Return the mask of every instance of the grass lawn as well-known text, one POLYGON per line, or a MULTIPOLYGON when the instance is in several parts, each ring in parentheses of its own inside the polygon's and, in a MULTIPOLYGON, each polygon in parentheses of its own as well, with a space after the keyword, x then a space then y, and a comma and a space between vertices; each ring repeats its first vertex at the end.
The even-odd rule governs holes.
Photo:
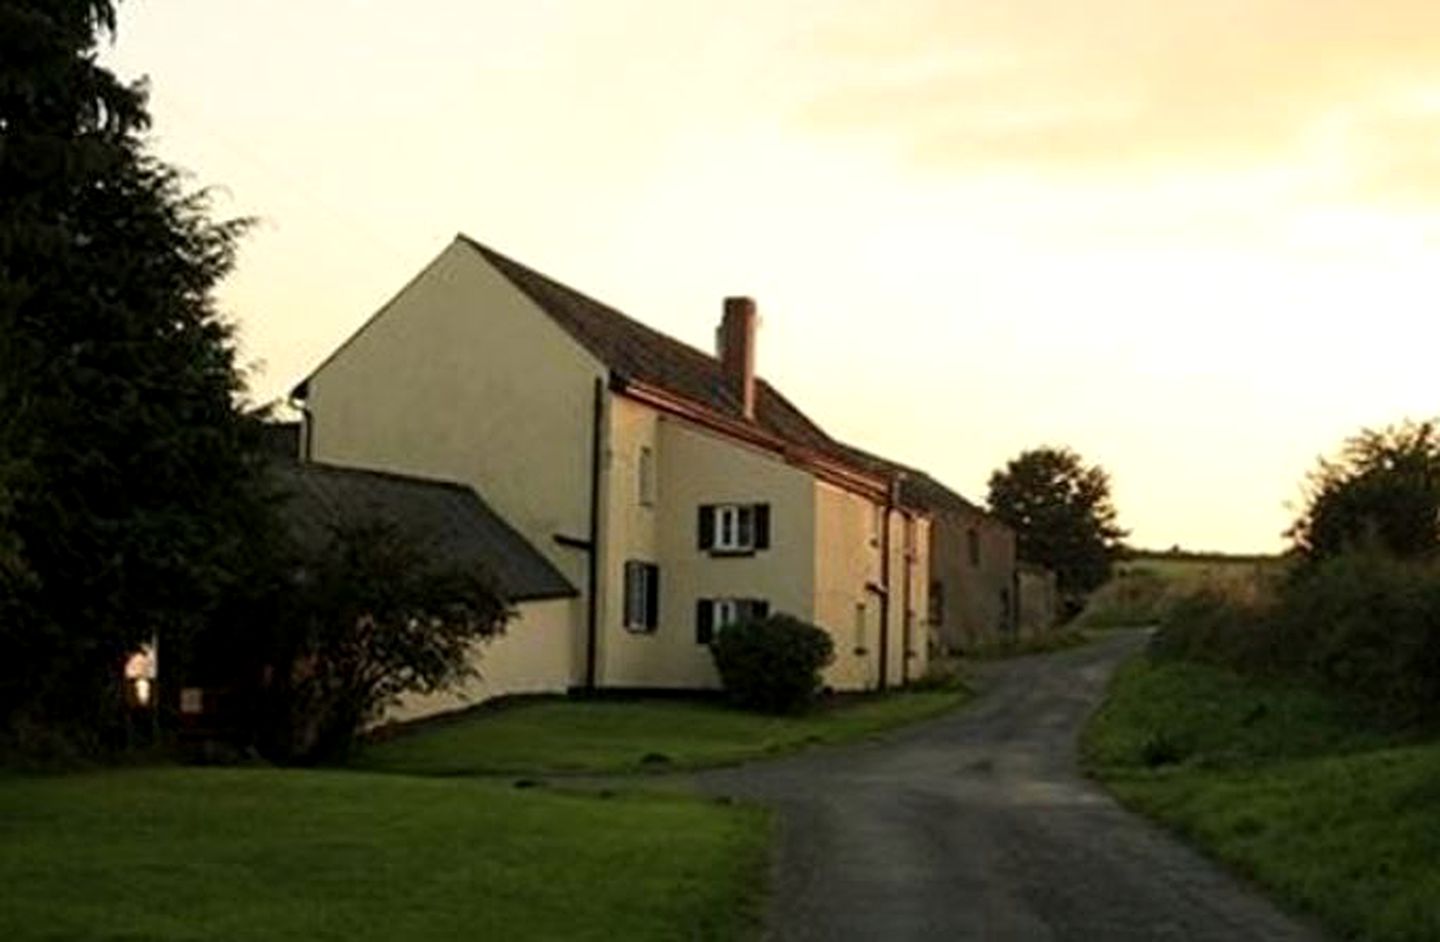
POLYGON ((1280 900, 1313 914, 1343 938, 1413 942, 1440 939, 1440 743, 1378 731, 1354 710, 1302 687, 1244 679, 1220 669, 1185 663, 1153 663, 1141 657, 1116 675, 1107 701, 1086 730, 1083 747, 1090 767, 1125 803, 1173 827, 1234 868, 1272 889, 1280 900))
POLYGON ((399 732, 395 737, 365 746, 354 763, 363 769, 432 775, 458 775, 492 773, 618 773, 705 767, 789 751, 812 744, 836 742, 858 738, 942 712, 963 702, 969 694, 960 690, 903 692, 824 705, 802 716, 764 716, 740 711, 718 702, 683 700, 536 700, 497 709, 480 709, 399 732))
POLYGON ((608 799, 523 790, 483 782, 335 772, 167 768, 53 777, 0 778, 0 938, 15 942, 34 940, 343 940, 347 942, 442 939, 733 939, 754 933, 767 863, 768 818, 761 810, 676 797, 620 795, 608 799))

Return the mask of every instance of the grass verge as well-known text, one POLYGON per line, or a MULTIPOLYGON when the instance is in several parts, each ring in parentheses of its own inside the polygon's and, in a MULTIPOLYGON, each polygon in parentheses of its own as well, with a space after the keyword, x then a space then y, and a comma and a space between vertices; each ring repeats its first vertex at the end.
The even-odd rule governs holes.
POLYGON ((958 705, 969 696, 965 690, 909 691, 830 703, 799 716, 768 716, 737 710, 719 702, 682 700, 547 700, 518 703, 503 709, 480 709, 416 727, 364 746, 353 763, 360 769, 425 775, 619 773, 695 768, 727 764, 819 744, 852 740, 928 717, 958 705))
POLYGON ((1243 678, 1222 669, 1178 661, 1153 662, 1141 656, 1118 671, 1108 697, 1085 731, 1082 748, 1090 769, 1128 805, 1172 827, 1233 868, 1273 890, 1285 902, 1316 917, 1341 937, 1391 942, 1440 939, 1440 744, 1379 730, 1353 708, 1301 686, 1243 678))
POLYGON ((765 875, 768 820, 764 811, 676 797, 617 795, 608 799, 508 788, 488 783, 339 773, 262 770, 155 769, 53 777, 12 777, 0 780, 0 877, 6 903, 0 907, 0 937, 9 940, 344 940, 348 942, 469 938, 540 939, 731 939, 754 934, 765 875))

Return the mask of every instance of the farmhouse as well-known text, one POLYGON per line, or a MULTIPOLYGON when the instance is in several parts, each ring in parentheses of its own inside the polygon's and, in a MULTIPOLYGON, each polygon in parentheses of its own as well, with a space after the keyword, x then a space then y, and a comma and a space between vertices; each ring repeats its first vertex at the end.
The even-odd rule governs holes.
MULTIPOLYGON (((739 296, 723 300, 714 355, 686 345, 462 235, 293 390, 304 421, 298 450, 304 462, 462 485, 576 590, 547 620, 546 642, 563 633, 563 652, 519 676, 498 657, 486 660, 483 697, 522 690, 647 688, 700 689, 719 685, 707 643, 726 623, 765 612, 787 612, 829 631, 837 654, 824 679, 833 690, 872 690, 905 683, 924 674, 931 649, 952 643, 952 625, 1014 626, 1014 538, 958 495, 922 474, 835 441, 754 370, 758 320, 755 302, 739 296), (986 580, 952 580, 947 561, 974 546, 953 534, 957 508, 977 514, 971 525, 996 533, 997 549, 984 548, 986 580)), ((520 624, 505 644, 537 637, 520 624)))
MULTIPOLYGON (((929 514, 899 501, 899 478, 864 467, 754 371, 757 312, 749 298, 725 300, 715 357, 693 349, 463 236, 455 241, 294 390, 304 418, 301 450, 306 461, 456 482, 472 488, 579 592, 569 610, 570 657, 547 677, 548 688, 707 688, 719 684, 706 643, 725 623, 757 612, 784 611, 828 629, 838 653, 824 680, 835 690, 875 689, 915 679, 926 669, 929 514)), ((492 667, 487 673, 492 692, 505 692, 508 680, 492 667)))

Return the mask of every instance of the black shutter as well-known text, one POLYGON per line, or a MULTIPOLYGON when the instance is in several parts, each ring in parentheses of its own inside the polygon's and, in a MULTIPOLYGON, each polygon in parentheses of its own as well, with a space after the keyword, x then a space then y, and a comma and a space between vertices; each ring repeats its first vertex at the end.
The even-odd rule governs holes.
POLYGON ((758 550, 768 549, 770 545, 770 506, 766 504, 756 504, 754 508, 754 548, 758 550))
POLYGON ((698 544, 700 550, 711 550, 714 545, 714 505, 701 505, 699 509, 698 530, 698 544))
POLYGON ((623 588, 624 604, 623 624, 628 627, 637 623, 633 603, 635 595, 634 588, 634 581, 637 576, 635 563, 627 561, 624 566, 624 584, 623 588))
POLYGON ((646 564, 649 578, 646 583, 645 617, 644 624, 649 629, 654 630, 658 624, 658 612, 660 572, 657 564, 646 564))
POLYGON ((704 645, 709 644, 713 637, 713 608, 709 599, 698 599, 696 603, 696 643, 704 645))

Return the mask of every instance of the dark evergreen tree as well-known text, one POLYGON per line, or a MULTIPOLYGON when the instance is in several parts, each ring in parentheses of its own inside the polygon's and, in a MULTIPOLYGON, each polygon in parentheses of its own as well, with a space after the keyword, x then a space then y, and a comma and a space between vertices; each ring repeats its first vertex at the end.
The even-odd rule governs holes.
POLYGON ((182 662, 188 640, 224 591, 229 559, 255 525, 257 502, 251 424, 239 407, 240 385, 230 327, 214 307, 211 290, 230 268, 241 222, 212 223, 204 194, 186 192, 176 171, 146 154, 142 137, 148 122, 144 86, 124 84, 96 62, 97 42, 115 29, 115 4, 109 0, 0 0, 0 450, 0 702, 1 732, 50 727, 103 736, 119 712, 120 667, 127 652, 158 634, 164 669, 182 662))
POLYGON ((1108 579, 1111 565, 1127 532, 1118 527, 1107 474, 1100 466, 1086 466, 1080 456, 1068 448, 1042 447, 1024 452, 992 475, 989 482, 989 502, 992 512, 1016 531, 1019 557, 1048 567, 1055 571, 1059 588, 1073 606, 1076 600, 1108 579))

